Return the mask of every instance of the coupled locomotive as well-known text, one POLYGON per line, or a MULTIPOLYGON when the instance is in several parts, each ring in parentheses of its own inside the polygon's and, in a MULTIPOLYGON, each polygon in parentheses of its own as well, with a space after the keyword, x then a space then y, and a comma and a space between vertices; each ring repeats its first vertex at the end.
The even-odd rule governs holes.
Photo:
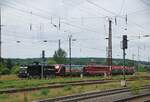
POLYGON ((71 68, 69 65, 57 64, 53 65, 43 64, 39 64, 35 63, 37 64, 30 64, 26 66, 22 67, 20 67, 20 71, 18 76, 21 78, 41 78, 42 75, 44 78, 48 78, 52 76, 78 76, 82 74, 82 75, 86 76, 90 76, 93 75, 91 76, 102 75, 111 75, 109 74, 116 75, 123 74, 123 70, 125 70, 125 73, 128 74, 133 74, 134 72, 134 67, 130 67, 124 66, 126 67, 120 66, 112 66, 110 69, 110 66, 104 65, 71 65, 71 68))

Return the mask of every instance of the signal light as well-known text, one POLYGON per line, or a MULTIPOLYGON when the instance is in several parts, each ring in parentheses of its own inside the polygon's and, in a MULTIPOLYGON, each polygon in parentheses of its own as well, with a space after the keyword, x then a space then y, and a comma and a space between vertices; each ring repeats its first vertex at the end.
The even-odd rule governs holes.
POLYGON ((128 39, 127 41, 127 35, 123 35, 123 49, 127 49, 128 45, 127 43, 128 39))

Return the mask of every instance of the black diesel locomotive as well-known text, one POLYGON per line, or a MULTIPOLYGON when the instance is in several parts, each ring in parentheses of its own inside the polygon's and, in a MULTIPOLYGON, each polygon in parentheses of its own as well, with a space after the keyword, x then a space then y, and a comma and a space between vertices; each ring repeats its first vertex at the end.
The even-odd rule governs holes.
POLYGON ((56 70, 54 65, 49 65, 45 64, 33 63, 35 64, 30 64, 24 67, 20 67, 20 70, 18 76, 20 78, 41 78, 43 75, 43 78, 50 78, 51 76, 55 76, 56 70))

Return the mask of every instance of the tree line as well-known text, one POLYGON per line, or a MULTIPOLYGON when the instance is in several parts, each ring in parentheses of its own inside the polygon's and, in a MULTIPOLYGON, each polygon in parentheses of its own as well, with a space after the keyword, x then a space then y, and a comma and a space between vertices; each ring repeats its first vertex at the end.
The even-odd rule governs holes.
MULTIPOLYGON (((0 63, 0 74, 17 74, 19 71, 19 66, 21 65, 25 65, 33 63, 34 61, 38 62, 42 62, 42 59, 40 58, 31 58, 29 59, 2 59, 0 63)), ((54 53, 53 57, 49 58, 46 58, 46 63, 51 64, 69 64, 69 58, 67 58, 67 52, 61 48, 60 48, 58 49, 54 52, 54 53)), ((84 65, 92 63, 97 64, 107 65, 106 58, 101 58, 87 57, 89 58, 85 57, 87 58, 72 58, 72 64, 80 65, 84 65)), ((140 71, 145 71, 144 66, 145 65, 149 63, 146 62, 139 62, 143 64, 140 64, 139 66, 137 61, 129 60, 127 58, 125 66, 134 66, 139 68, 136 68, 140 71)), ((112 62, 113 65, 123 65, 123 60, 121 59, 113 59, 112 62)))
POLYGON ((12 63, 12 59, 1 59, 0 66, 0 74, 4 75, 9 74, 17 74, 19 71, 19 64, 16 64, 12 63))

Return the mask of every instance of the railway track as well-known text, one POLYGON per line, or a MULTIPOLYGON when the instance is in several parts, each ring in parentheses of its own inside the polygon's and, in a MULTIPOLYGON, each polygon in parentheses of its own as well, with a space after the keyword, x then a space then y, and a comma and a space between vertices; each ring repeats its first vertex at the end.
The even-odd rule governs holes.
MULTIPOLYGON (((43 100, 38 100, 32 102, 76 102, 89 99, 99 97, 110 96, 108 95, 118 94, 126 92, 130 92, 130 89, 126 88, 119 88, 121 89, 116 89, 103 91, 99 91, 87 93, 72 95, 66 96, 55 98, 51 98, 43 100)), ((145 85, 147 86, 144 86, 140 89, 149 89, 150 87, 150 85, 145 85)), ((123 101, 117 100, 119 101, 115 101, 118 102, 125 102, 123 101)))
MULTIPOLYGON (((146 94, 148 93, 144 94, 133 96, 126 98, 120 99, 113 102, 125 102, 132 101, 132 102, 137 99, 140 98, 150 96, 150 93, 146 94)), ((146 102, 150 102, 150 97, 149 100, 143 101, 146 102)))
POLYGON ((67 85, 76 86, 83 85, 98 84, 108 83, 113 82, 117 82, 113 80, 86 80, 84 81, 79 81, 67 82, 63 83, 65 82, 59 83, 51 83, 46 86, 31 87, 25 88, 15 88, 0 90, 0 94, 7 93, 12 93, 21 92, 28 91, 39 90, 45 88, 58 88, 65 87, 67 85))
MULTIPOLYGON (((30 91, 39 90, 45 88, 58 88, 65 87, 67 85, 75 86, 84 85, 101 84, 115 82, 120 82, 117 80, 84 80, 80 81, 75 81, 61 82, 46 83, 44 83, 48 85, 44 86, 44 84, 39 84, 39 86, 35 87, 20 88, 14 88, 6 89, 2 89, 0 90, 0 94, 7 93, 14 93, 19 92, 30 91)), ((149 80, 150 78, 150 77, 144 77, 144 79, 149 80)), ((129 79, 126 81, 133 81, 136 79, 129 79)))
POLYGON ((149 100, 143 102, 150 102, 150 98, 149 100))

